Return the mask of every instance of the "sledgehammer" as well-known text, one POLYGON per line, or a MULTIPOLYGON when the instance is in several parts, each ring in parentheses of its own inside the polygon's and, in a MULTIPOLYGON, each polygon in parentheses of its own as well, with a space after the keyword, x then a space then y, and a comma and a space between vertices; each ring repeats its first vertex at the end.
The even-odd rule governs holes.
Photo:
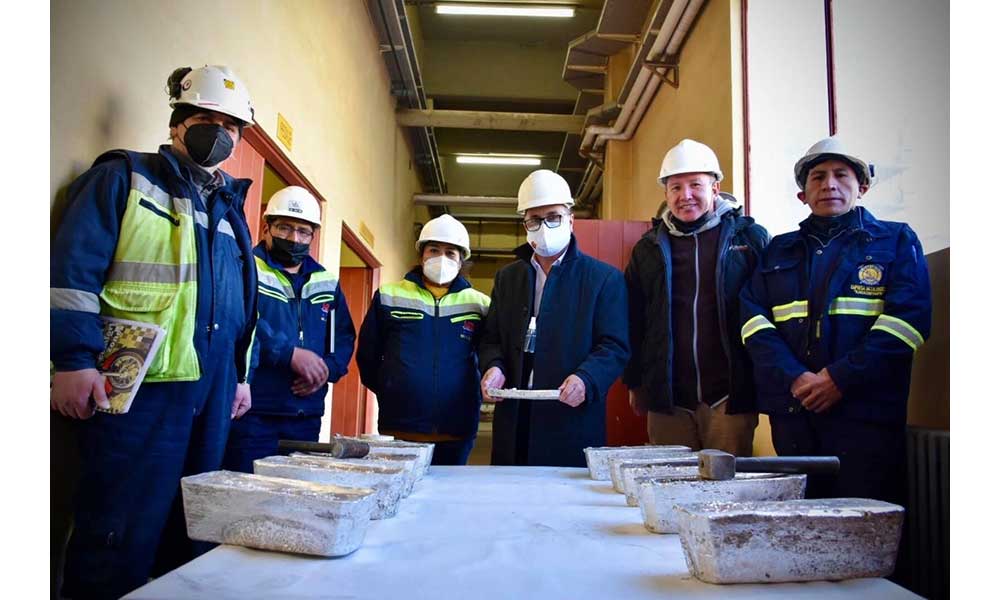
POLYGON ((325 443, 291 440, 278 440, 278 450, 285 453, 294 451, 330 454, 333 458, 362 458, 368 455, 371 447, 366 442, 350 439, 336 439, 330 443, 325 443))
POLYGON ((698 456, 699 477, 708 480, 732 480, 737 472, 753 472, 802 474, 835 474, 839 472, 840 463, 839 458, 832 456, 755 457, 739 457, 717 450, 710 449, 699 451, 698 456))

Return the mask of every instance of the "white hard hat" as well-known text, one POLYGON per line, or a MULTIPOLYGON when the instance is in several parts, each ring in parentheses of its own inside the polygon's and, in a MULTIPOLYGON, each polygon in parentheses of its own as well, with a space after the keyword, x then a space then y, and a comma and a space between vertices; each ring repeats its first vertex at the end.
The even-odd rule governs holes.
POLYGON ((550 170, 542 169, 532 172, 521 184, 518 191, 518 199, 517 212, 522 215, 529 209, 541 206, 561 204, 571 207, 575 204, 568 184, 561 176, 550 170))
POLYGON ((658 180, 661 186, 665 186, 665 179, 673 175, 688 173, 712 173, 718 182, 723 180, 723 174, 716 154, 706 145, 690 139, 684 139, 666 153, 662 162, 658 180))
POLYGON ((871 185, 875 172, 875 167, 854 155, 846 152, 842 140, 836 136, 832 136, 820 140, 807 150, 804 156, 797 161, 794 167, 795 180, 801 190, 804 190, 807 176, 810 169, 821 161, 832 159, 839 159, 845 161, 853 166, 861 185, 871 185))
POLYGON ((241 80, 226 66, 216 65, 192 69, 181 81, 179 96, 170 98, 170 107, 182 104, 203 108, 231 116, 242 121, 249 127, 253 124, 254 111, 248 90, 241 80))
POLYGON ((265 219, 273 217, 284 217, 298 219, 311 223, 318 227, 321 225, 321 213, 319 204, 315 198, 307 189, 297 186, 288 186, 273 194, 268 202, 264 215, 265 219))
POLYGON ((450 215, 444 214, 427 222, 422 228, 415 246, 419 253, 423 244, 432 241, 447 243, 461 248, 463 252, 463 259, 468 259, 471 255, 469 234, 463 224, 450 215))

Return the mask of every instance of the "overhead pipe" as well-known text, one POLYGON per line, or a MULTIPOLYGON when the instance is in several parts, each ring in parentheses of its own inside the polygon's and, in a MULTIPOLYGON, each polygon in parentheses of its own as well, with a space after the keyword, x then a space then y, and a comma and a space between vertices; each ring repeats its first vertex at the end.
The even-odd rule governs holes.
MULTIPOLYGON (((658 76, 654 75, 648 66, 641 70, 629 92, 619 117, 612 126, 591 126, 586 128, 580 151, 581 156, 586 156, 610 140, 627 140, 631 138, 659 88, 661 82, 658 76)), ((652 61, 663 54, 674 55, 687 34, 704 0, 675 0, 668 11, 652 45, 645 57, 637 56, 636 60, 652 61)))

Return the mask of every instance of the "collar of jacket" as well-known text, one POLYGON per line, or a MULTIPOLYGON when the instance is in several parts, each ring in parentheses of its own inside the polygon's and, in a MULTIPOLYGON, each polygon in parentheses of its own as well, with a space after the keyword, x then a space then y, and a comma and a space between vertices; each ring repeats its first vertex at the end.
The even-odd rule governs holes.
MULTIPOLYGON (((252 252, 266 262, 271 267, 280 271, 285 271, 286 267, 273 259, 267 250, 265 242, 261 240, 252 252)), ((306 275, 310 275, 315 272, 325 271, 325 268, 317 262, 310 256, 306 256, 301 265, 302 267, 300 273, 306 275)))
POLYGON ((719 225, 723 216, 735 210, 738 210, 735 197, 727 193, 720 192, 715 199, 713 206, 713 212, 701 226, 694 230, 687 232, 680 229, 673 221, 668 212, 661 221, 667 233, 674 236, 679 237, 691 236, 711 229, 719 225))
MULTIPOLYGON (((734 234, 738 233, 747 228, 755 222, 752 218, 742 216, 742 206, 734 206, 729 210, 725 211, 719 215, 720 219, 719 224, 728 219, 734 221, 733 228, 734 234)), ((646 232, 642 237, 654 243, 658 243, 658 239, 661 234, 665 236, 669 234, 668 226, 663 219, 656 218, 652 219, 653 227, 646 232)), ((705 228, 699 231, 702 231, 709 228, 705 228)))
MULTIPOLYGON (((853 235, 859 232, 863 232, 874 238, 888 237, 891 233, 890 230, 862 206, 856 206, 855 209, 857 216, 857 223, 851 227, 848 234, 853 235)), ((803 240, 808 233, 806 226, 807 218, 799 223, 799 230, 800 236, 803 240)))
MULTIPOLYGON (((223 178, 223 185, 217 189, 221 190, 225 189, 239 198, 245 196, 245 193, 252 183, 252 179, 240 179, 234 178, 220 168, 217 172, 220 172, 223 178)), ((161 157, 165 159, 174 175, 181 180, 189 182, 197 187, 197 183, 186 177, 176 156, 172 153, 170 145, 164 144, 159 147, 158 152, 161 157)), ((242 202, 240 202, 239 206, 242 211, 242 202)))
MULTIPOLYGON (((534 254, 533 248, 528 243, 524 243, 513 250, 516 257, 530 265, 531 259, 534 254)), ((571 232, 570 242, 562 258, 563 264, 576 258, 579 254, 575 234, 571 232)))
MULTIPOLYGON (((403 278, 410 281, 424 289, 427 290, 423 280, 422 266, 414 266, 403 278)), ((455 293, 464 289, 472 287, 470 283, 460 274, 451 282, 447 294, 455 293)))

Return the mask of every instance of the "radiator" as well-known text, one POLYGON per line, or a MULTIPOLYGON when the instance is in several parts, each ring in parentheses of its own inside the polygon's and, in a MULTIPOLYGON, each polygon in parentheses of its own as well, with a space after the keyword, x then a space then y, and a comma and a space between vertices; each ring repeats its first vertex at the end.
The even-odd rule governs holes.
POLYGON ((907 539, 904 539, 905 548, 901 549, 908 555, 910 588, 914 592, 933 600, 949 597, 949 431, 909 427, 907 431, 908 485, 907 539))

